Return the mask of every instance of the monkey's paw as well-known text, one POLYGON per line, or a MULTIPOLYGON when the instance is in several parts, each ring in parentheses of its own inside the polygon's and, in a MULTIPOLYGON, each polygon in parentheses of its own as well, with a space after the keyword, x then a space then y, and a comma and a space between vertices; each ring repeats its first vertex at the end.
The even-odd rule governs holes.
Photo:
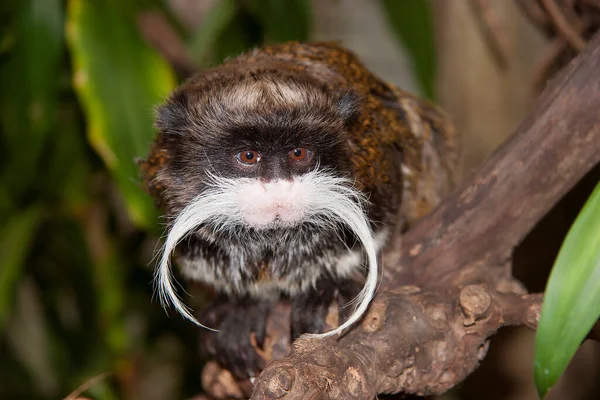
POLYGON ((208 353, 215 357, 221 366, 231 371, 238 379, 254 378, 265 367, 263 359, 257 352, 255 345, 262 349, 266 334, 266 318, 268 314, 269 304, 250 301, 246 301, 219 305, 208 309, 206 314, 209 320, 217 319, 215 314, 221 317, 216 325, 219 332, 208 332, 209 337, 204 340, 208 353))

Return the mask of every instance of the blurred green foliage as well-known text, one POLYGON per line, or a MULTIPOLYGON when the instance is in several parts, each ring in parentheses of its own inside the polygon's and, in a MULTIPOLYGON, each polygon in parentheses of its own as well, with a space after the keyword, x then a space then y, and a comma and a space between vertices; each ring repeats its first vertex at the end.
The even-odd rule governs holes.
POLYGON ((150 227, 156 219, 153 205, 149 198, 139 190, 139 185, 131 178, 137 176, 137 168, 134 159, 145 155, 152 137, 152 115, 149 111, 175 88, 175 79, 173 71, 162 58, 144 45, 131 22, 140 10, 132 6, 116 6, 110 1, 100 1, 88 2, 81 0, 69 2, 66 32, 73 63, 73 84, 85 112, 89 142, 107 165, 122 193, 133 221, 139 226, 150 227))
MULTIPOLYGON (((153 109, 180 81, 173 68, 143 40, 137 25, 140 12, 152 10, 164 13, 182 36, 193 59, 200 66, 212 65, 262 43, 310 39, 312 12, 310 0, 216 0, 194 32, 188 32, 170 11, 166 0, 4 0, 0 6, 0 230, 0 398, 21 399, 61 399, 93 377, 108 371, 109 376, 98 380, 85 392, 88 397, 113 399, 148 398, 184 398, 200 391, 199 375, 201 366, 196 329, 179 318, 170 318, 152 298, 152 258, 160 230, 158 213, 148 195, 143 192, 135 160, 146 155, 155 132, 152 127, 153 109)), ((414 58, 426 93, 432 93, 432 48, 414 58)), ((414 10, 390 10, 390 18, 406 20, 405 12, 416 12, 414 21, 428 20, 428 8, 419 7, 414 10)), ((414 52, 430 25, 420 28, 418 36, 406 36, 408 47, 414 52)), ((396 30, 403 37, 409 33, 395 23, 396 30)), ((434 46, 427 38, 424 46, 434 46)))

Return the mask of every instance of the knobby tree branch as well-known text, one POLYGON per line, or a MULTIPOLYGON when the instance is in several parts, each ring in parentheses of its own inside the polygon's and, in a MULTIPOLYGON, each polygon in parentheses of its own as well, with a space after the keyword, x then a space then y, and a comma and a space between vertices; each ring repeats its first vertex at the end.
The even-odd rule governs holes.
MULTIPOLYGON (((300 339, 294 342, 290 354, 283 358, 289 349, 286 306, 271 317, 265 360, 280 359, 271 363, 255 381, 252 399, 371 399, 377 394, 401 392, 422 395, 443 393, 467 377, 486 355, 488 340, 499 328, 511 325, 522 325, 536 329, 542 301, 542 294, 527 294, 520 283, 511 276, 511 258, 514 249, 543 216, 590 170, 600 162, 600 36, 596 35, 587 48, 551 82, 513 136, 469 179, 428 216, 389 246, 384 255, 384 282, 362 323, 337 340, 300 339)), ((205 370, 204 379, 206 389, 222 398, 249 392, 251 384, 236 383, 212 364, 205 370)))

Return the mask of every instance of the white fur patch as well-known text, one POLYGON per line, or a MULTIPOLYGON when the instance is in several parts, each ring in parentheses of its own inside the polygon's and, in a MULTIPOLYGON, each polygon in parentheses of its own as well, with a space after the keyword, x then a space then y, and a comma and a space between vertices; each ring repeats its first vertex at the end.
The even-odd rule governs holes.
POLYGON ((275 224, 296 224, 305 221, 317 222, 322 225, 335 228, 347 228, 359 239, 367 256, 368 270, 365 286, 357 298, 356 309, 346 322, 332 330, 321 334, 309 334, 309 336, 322 338, 338 334, 358 321, 366 311, 376 289, 378 272, 376 243, 365 211, 366 197, 352 186, 352 181, 324 170, 315 170, 298 177, 291 182, 279 181, 264 186, 254 179, 243 178, 231 179, 213 176, 210 187, 205 190, 180 212, 169 231, 155 275, 161 302, 165 307, 171 304, 183 316, 198 325, 210 329, 199 323, 177 295, 174 286, 170 265, 170 257, 179 242, 202 224, 209 223, 218 230, 232 229, 242 223, 254 227, 275 224))
MULTIPOLYGON (((348 253, 343 256, 339 259, 338 263, 332 266, 332 274, 341 277, 351 277, 362 262, 361 251, 349 250, 348 253)), ((376 253, 379 253, 386 245, 389 234, 389 229, 383 229, 374 237, 376 253)))
POLYGON ((239 190, 236 194, 236 199, 239 205, 241 215, 245 222, 258 229, 269 227, 277 223, 290 224, 301 221, 306 214, 309 201, 307 195, 311 192, 305 180, 297 178, 291 181, 285 180, 277 180, 273 182, 264 183, 257 179, 252 181, 240 183, 239 190))
POLYGON ((268 102, 284 106, 291 106, 311 101, 310 97, 301 86, 292 82, 252 82, 237 86, 224 94, 224 98, 225 102, 229 107, 239 109, 238 108, 249 109, 259 106, 261 103, 268 102))

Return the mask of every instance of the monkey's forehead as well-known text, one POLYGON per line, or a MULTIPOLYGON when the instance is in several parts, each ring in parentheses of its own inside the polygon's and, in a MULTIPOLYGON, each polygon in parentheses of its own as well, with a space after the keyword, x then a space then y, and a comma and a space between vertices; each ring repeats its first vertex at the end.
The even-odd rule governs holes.
POLYGON ((242 80, 223 80, 217 84, 183 86, 181 94, 188 97, 187 103, 191 110, 199 112, 224 112, 247 111, 258 109, 292 110, 296 108, 302 108, 308 105, 312 107, 334 107, 338 98, 334 93, 328 92, 317 84, 306 80, 280 79, 246 79, 242 80))
POLYGON ((358 99, 348 95, 348 90, 337 92, 329 89, 318 81, 300 74, 275 73, 273 68, 241 70, 223 67, 191 80, 175 91, 164 106, 158 108, 157 119, 157 127, 163 131, 188 132, 192 128, 196 131, 209 132, 213 135, 219 136, 231 127, 249 125, 305 125, 341 128, 348 116, 359 107, 358 99))

